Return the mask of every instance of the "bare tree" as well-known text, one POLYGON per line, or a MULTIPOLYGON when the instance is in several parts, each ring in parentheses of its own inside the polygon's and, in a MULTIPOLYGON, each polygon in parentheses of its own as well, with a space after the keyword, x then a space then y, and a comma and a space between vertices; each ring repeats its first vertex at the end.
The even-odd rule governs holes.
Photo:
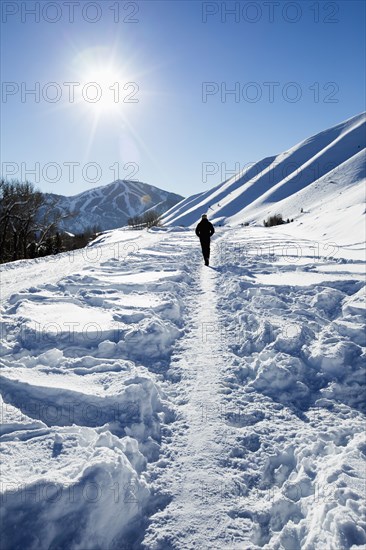
POLYGON ((146 212, 142 215, 143 220, 143 224, 144 223, 149 227, 159 225, 160 218, 160 214, 155 210, 150 210, 146 212))
POLYGON ((44 194, 34 188, 33 183, 14 181, 8 182, 3 179, 0 183, 0 261, 3 262, 37 256, 37 251, 47 238, 56 232, 59 222, 64 218, 68 217, 68 214, 61 214, 55 207, 57 201, 47 202, 44 194))

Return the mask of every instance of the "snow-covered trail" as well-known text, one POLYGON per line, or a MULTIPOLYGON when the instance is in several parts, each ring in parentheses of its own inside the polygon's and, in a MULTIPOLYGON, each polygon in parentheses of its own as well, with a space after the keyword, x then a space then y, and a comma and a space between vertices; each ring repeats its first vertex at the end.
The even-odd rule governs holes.
POLYGON ((103 236, 88 252, 94 260, 71 265, 62 256, 49 265, 49 280, 45 270, 47 261, 3 266, 9 294, 3 305, 0 381, 2 424, 0 439, 3 455, 2 550, 48 550, 56 548, 75 550, 189 550, 195 547, 204 550, 360 550, 366 543, 363 488, 365 480, 364 402, 365 314, 362 261, 272 228, 218 228, 212 247, 212 268, 204 267, 194 232, 177 228, 134 234, 114 232, 103 236), (13 517, 23 516, 22 529, 14 532, 13 517))
POLYGON ((222 415, 214 414, 207 419, 207 408, 217 403, 220 395, 220 374, 227 359, 225 346, 216 332, 219 321, 217 306, 216 269, 203 266, 199 268, 199 281, 193 303, 190 309, 190 326, 173 357, 171 364, 171 372, 180 372, 181 378, 175 392, 179 410, 178 430, 173 434, 171 446, 175 449, 175 458, 163 474, 160 484, 169 488, 171 503, 162 513, 157 514, 149 528, 149 533, 144 542, 144 548, 220 548, 225 543, 227 519, 221 500, 214 496, 211 489, 216 487, 222 477, 220 462, 224 453, 223 435, 225 431, 225 423, 222 415))

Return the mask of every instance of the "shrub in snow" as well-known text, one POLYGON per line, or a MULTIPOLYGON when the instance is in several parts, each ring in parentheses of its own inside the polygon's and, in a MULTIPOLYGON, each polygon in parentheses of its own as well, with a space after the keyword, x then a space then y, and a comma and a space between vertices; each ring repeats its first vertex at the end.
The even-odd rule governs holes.
POLYGON ((269 227, 277 225, 281 225, 281 224, 285 223, 283 219, 281 214, 274 214, 276 215, 269 216, 265 222, 264 220, 264 225, 265 227, 269 227))

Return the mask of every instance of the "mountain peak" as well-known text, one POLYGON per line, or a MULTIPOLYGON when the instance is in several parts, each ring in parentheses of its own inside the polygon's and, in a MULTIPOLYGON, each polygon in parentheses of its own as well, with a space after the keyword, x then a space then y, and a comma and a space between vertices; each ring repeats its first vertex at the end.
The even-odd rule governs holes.
POLYGON ((126 225, 129 218, 140 214, 150 209, 157 209, 159 213, 163 213, 182 200, 181 196, 139 181, 118 179, 105 185, 96 187, 73 196, 66 196, 46 194, 50 201, 57 199, 56 209, 64 214, 71 212, 77 213, 77 215, 64 219, 60 225, 61 229, 74 233, 79 233, 90 227, 98 227, 102 230, 114 229, 126 225))

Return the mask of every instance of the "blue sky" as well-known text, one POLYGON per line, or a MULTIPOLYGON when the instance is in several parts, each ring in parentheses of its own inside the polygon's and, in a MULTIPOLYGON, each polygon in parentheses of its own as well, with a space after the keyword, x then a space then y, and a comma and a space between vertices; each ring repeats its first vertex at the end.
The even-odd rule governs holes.
POLYGON ((3 176, 33 181, 40 190, 70 195, 113 181, 118 174, 121 179, 131 177, 186 196, 212 187, 230 175, 232 170, 285 150, 305 138, 365 110, 365 4, 361 1, 242 2, 158 1, 129 2, 104 0, 100 2, 79 1, 74 4, 72 17, 70 2, 20 2, 3 0, 2 4, 1 73, 2 78, 1 125, 1 155, 3 176), (68 82, 74 82, 74 102, 70 102, 71 86, 68 82), (103 99, 93 102, 100 90, 103 99), (36 94, 25 93, 36 88, 36 94))

